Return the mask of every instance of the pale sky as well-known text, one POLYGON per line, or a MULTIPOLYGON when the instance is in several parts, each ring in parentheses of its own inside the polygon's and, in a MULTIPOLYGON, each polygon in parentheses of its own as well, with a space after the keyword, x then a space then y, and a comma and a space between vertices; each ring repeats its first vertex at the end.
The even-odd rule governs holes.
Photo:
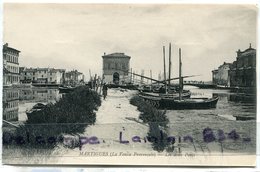
POLYGON ((85 74, 89 79, 89 68, 92 73, 102 74, 102 55, 117 52, 123 52, 131 57, 130 64, 133 69, 139 73, 144 69, 147 76, 150 76, 149 70, 153 70, 153 77, 157 78, 159 71, 163 72, 163 67, 162 46, 166 46, 166 58, 168 62, 168 44, 171 42, 173 46, 172 59, 173 66, 172 77, 178 76, 178 48, 182 48, 183 75, 202 75, 191 79, 198 80, 211 80, 211 71, 216 68, 224 62, 233 62, 236 57, 236 51, 239 49, 244 50, 249 47, 249 43, 252 43, 252 47, 256 48, 256 31, 257 9, 254 5, 149 5, 110 5, 72 4, 4 4, 4 32, 3 36, 4 42, 8 42, 10 46, 21 51, 20 58, 20 66, 33 67, 47 67, 62 68, 68 70, 77 69, 85 74))

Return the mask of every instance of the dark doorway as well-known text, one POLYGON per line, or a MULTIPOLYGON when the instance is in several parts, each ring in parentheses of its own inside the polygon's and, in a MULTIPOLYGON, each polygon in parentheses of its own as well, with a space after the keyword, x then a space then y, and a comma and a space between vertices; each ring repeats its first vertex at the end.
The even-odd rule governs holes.
POLYGON ((113 75, 113 83, 115 84, 119 84, 119 73, 115 72, 113 75))

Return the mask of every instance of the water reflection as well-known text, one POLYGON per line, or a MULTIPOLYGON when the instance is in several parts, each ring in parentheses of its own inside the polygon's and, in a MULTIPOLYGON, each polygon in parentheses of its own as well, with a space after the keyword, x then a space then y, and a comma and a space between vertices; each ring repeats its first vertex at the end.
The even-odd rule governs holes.
POLYGON ((232 92, 228 90, 206 89, 201 89, 194 87, 189 87, 185 89, 189 89, 192 93, 192 97, 211 97, 215 95, 218 95, 219 99, 216 109, 212 110, 198 111, 194 113, 212 114, 220 116, 225 118, 229 120, 255 120, 256 118, 256 94, 250 94, 238 92, 232 92))
POLYGON ((3 120, 10 121, 18 121, 18 112, 19 106, 18 108, 19 102, 19 92, 18 90, 8 89, 4 88, 3 91, 3 120))
MULTIPOLYGON (((188 86, 184 88, 192 91, 192 97, 211 97, 215 94, 219 95, 219 100, 216 109, 207 110, 199 111, 190 111, 193 113, 199 113, 199 115, 207 115, 212 114, 220 116, 225 118, 229 120, 251 120, 256 118, 256 95, 251 93, 251 95, 243 93, 233 93, 228 90, 201 89, 195 87, 188 86)), ((27 121, 26 111, 32 108, 35 104, 39 102, 44 103, 53 103, 59 100, 62 95, 60 94, 58 89, 54 88, 40 88, 35 87, 31 88, 3 88, 3 119, 9 121, 27 121)), ((175 111, 176 114, 180 111, 175 111)), ((188 111, 185 113, 189 113, 188 111)))
POLYGON ((59 90, 57 89, 39 88, 31 88, 29 89, 20 89, 19 92, 19 97, 20 101, 27 102, 25 101, 33 102, 37 102, 52 103, 56 101, 60 98, 59 90))
POLYGON ((228 96, 228 100, 230 101, 237 102, 252 103, 255 103, 256 101, 256 95, 248 94, 241 94, 237 93, 239 94, 231 94, 228 96))
POLYGON ((18 121, 22 122, 27 120, 27 118, 26 111, 30 109, 37 103, 53 103, 59 100, 62 95, 60 93, 59 95, 59 90, 55 88, 40 88, 35 87, 31 88, 4 88, 3 91, 3 119, 7 121, 18 121))

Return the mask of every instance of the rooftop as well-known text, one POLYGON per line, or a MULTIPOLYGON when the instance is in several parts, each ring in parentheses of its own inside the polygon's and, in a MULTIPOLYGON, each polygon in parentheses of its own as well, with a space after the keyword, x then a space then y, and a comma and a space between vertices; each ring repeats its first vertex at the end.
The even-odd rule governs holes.
POLYGON ((236 52, 239 54, 244 54, 244 55, 248 53, 255 52, 256 52, 256 49, 255 49, 251 47, 251 42, 249 45, 249 48, 245 49, 247 50, 241 51, 240 49, 236 52))
POLYGON ((69 74, 79 74, 77 75, 84 74, 76 70, 73 70, 71 71, 66 72, 67 76, 69 74))
POLYGON ((104 52, 104 55, 101 57, 125 57, 130 58, 132 57, 128 56, 123 53, 115 52, 117 53, 108 54, 107 56, 104 52))
POLYGON ((21 67, 20 66, 21 71, 28 71, 26 72, 33 71, 53 71, 51 72, 61 71, 61 72, 65 71, 65 69, 61 69, 49 68, 38 68, 40 67, 35 68, 29 67, 31 68, 21 67))
POLYGON ((8 43, 7 43, 3 45, 3 51, 11 50, 16 52, 20 53, 20 51, 11 47, 8 46, 8 43))

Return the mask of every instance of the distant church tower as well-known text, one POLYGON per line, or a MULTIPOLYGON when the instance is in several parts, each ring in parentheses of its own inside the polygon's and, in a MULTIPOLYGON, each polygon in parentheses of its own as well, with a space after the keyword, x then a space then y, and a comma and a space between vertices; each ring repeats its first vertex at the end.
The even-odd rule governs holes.
POLYGON ((129 72, 130 60, 131 57, 126 55, 123 53, 114 53, 106 55, 105 52, 103 56, 102 55, 103 61, 103 70, 104 82, 106 82, 108 84, 122 84, 130 82, 130 80, 128 72, 129 72))

